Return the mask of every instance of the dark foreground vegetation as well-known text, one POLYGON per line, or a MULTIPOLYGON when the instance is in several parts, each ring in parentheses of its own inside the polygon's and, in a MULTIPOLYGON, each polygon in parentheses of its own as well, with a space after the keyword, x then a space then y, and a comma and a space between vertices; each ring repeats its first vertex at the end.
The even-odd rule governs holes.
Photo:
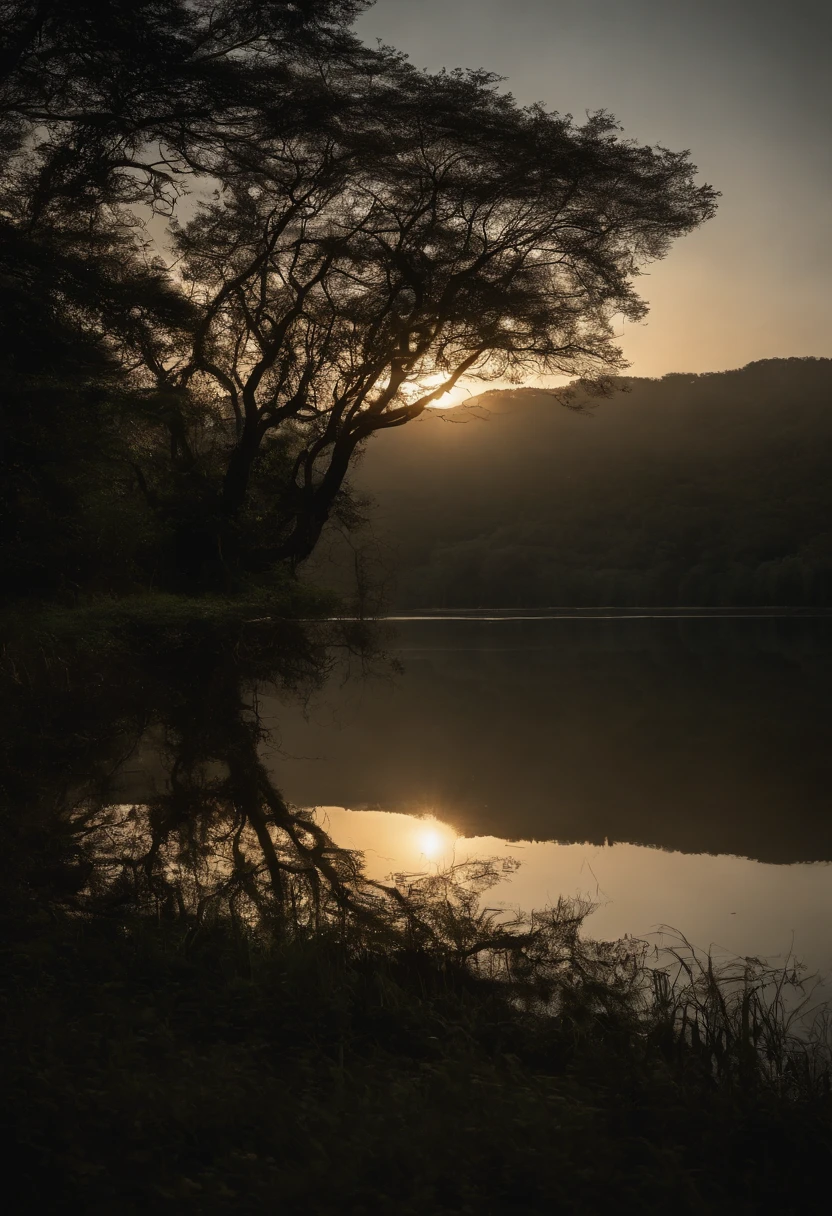
POLYGON ((44 920, 12 925, 13 945, 4 958, 7 1109, 12 1121, 3 1131, 19 1193, 14 1211, 251 1213, 273 1208, 294 1212, 601 1212, 613 1202, 643 1211, 800 1213, 825 1184, 832 1155, 827 1054, 787 1039, 752 964, 731 998, 726 983, 707 974, 674 988, 654 972, 655 996, 645 998, 635 947, 595 949, 575 937, 579 913, 563 905, 535 923, 535 961, 517 947, 500 981, 489 980, 458 945, 480 932, 433 891, 441 932, 418 941, 389 927, 384 941, 349 924, 310 933, 297 926, 247 928, 222 915, 196 929, 184 919, 44 920))
POLYGON ((390 596, 399 607, 523 607, 557 605, 832 606, 832 361, 825 359, 771 359, 732 372, 623 380, 609 400, 572 399, 579 411, 565 410, 538 389, 481 395, 468 411, 427 416, 402 436, 383 436, 371 445, 355 479, 356 489, 374 498, 375 569, 388 575, 390 596))
POLYGON ((488 859, 439 874, 370 882, 357 856, 338 848, 310 814, 288 807, 264 768, 256 695, 275 684, 299 690, 321 679, 335 659, 376 664, 367 633, 209 612, 184 619, 175 606, 151 628, 146 605, 73 635, 64 612, 10 632, 2 667, 6 705, 2 838, 4 1144, 11 1155, 15 1211, 239 1213, 274 1208, 292 1212, 602 1212, 613 1203, 645 1211, 801 1212, 832 1164, 829 1040, 823 1019, 797 1018, 800 973, 747 959, 720 973, 681 942, 676 955, 650 959, 640 942, 594 943, 586 933, 587 906, 568 902, 513 920, 487 910, 487 893, 498 872, 488 859), (118 799, 119 772, 142 741, 152 740, 165 776, 137 805, 118 799))

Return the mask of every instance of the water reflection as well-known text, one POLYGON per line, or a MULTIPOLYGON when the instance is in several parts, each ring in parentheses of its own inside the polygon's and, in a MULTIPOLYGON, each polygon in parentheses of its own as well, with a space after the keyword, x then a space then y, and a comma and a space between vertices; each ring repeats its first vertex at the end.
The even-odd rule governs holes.
POLYGON ((266 762, 293 803, 328 807, 325 816, 338 843, 364 851, 369 873, 380 878, 396 870, 414 872, 471 856, 510 857, 521 862, 518 872, 488 894, 490 903, 527 908, 553 903, 559 895, 589 895, 598 906, 587 929, 610 940, 627 933, 662 943, 660 926, 673 925, 702 951, 785 960, 793 951, 813 968, 832 974, 832 868, 824 863, 832 859, 832 620, 603 620, 595 619, 410 621, 398 623, 394 651, 405 667, 399 678, 362 684, 330 684, 304 711, 266 697, 261 706, 273 736, 266 762))
POLYGON ((260 706, 274 744, 268 763, 290 801, 303 805, 340 805, 422 813, 435 808, 460 833, 516 839, 642 843, 687 852, 731 853, 779 863, 832 859, 832 620, 637 620, 566 619, 554 621, 424 621, 399 624, 394 651, 405 666, 401 678, 362 684, 331 683, 306 711, 266 696, 260 706))
POLYGON ((489 893, 489 902, 528 909, 554 903, 560 895, 588 895, 599 905, 588 930, 599 937, 648 936, 662 924, 674 924, 699 948, 782 959, 793 949, 814 967, 832 972, 827 936, 832 908, 832 870, 832 843, 829 791, 832 777, 832 624, 828 621, 571 621, 422 621, 400 626, 397 645, 404 672, 361 681, 333 673, 332 653, 352 654, 352 641, 333 632, 311 637, 257 620, 228 636, 212 626, 183 644, 179 628, 106 654, 23 653, 27 678, 9 677, 12 709, 4 733, 8 828, 3 841, 24 895, 48 886, 78 899, 97 882, 100 900, 198 917, 219 891, 231 910, 273 905, 282 917, 306 908, 313 919, 338 903, 355 867, 334 845, 363 851, 371 880, 483 856, 522 862, 518 874, 489 893), (120 837, 96 857, 89 815, 134 802, 145 808, 140 845, 127 850, 120 837), (326 807, 322 835, 297 808, 326 807))
POLYGON ((530 909, 555 904, 559 896, 589 897, 597 907, 585 926, 589 935, 611 941, 628 934, 648 940, 659 948, 673 942, 680 931, 701 952, 711 951, 716 959, 749 956, 784 962, 796 954, 811 970, 832 976, 832 865, 821 863, 781 866, 728 855, 694 855, 622 843, 602 846, 589 843, 513 842, 493 836, 462 836, 433 816, 423 819, 399 813, 349 810, 334 806, 318 809, 317 816, 340 845, 363 852, 368 876, 382 880, 394 872, 419 873, 469 859, 489 857, 519 861, 519 867, 488 892, 488 906, 530 909))
POLYGON ((305 630, 292 622, 200 618, 148 620, 142 617, 110 632, 101 653, 70 638, 22 633, 13 639, 0 668, 9 706, 0 740, 4 762, 0 843, 6 863, 0 889, 0 904, 37 917, 45 905, 78 918, 132 916, 173 923, 198 931, 216 920, 313 928, 334 917, 372 918, 383 898, 363 881, 353 858, 336 846, 310 816, 287 804, 264 768, 259 750, 263 737, 256 703, 259 682, 297 692, 321 681, 339 650, 353 647, 348 634, 305 630))

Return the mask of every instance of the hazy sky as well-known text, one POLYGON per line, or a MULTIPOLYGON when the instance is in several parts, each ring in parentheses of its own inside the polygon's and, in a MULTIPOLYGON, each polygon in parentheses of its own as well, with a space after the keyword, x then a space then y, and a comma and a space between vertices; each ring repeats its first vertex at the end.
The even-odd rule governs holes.
POLYGON ((638 375, 659 375, 672 370, 721 370, 769 356, 832 355, 832 6, 820 0, 687 0, 403 0, 379 0, 359 21, 359 32, 370 43, 380 38, 406 52, 418 68, 484 67, 499 72, 520 102, 539 101, 576 117, 599 107, 613 112, 631 138, 691 151, 702 177, 724 193, 716 219, 676 244, 665 262, 655 265, 639 284, 652 309, 645 324, 624 326, 622 344, 638 375))

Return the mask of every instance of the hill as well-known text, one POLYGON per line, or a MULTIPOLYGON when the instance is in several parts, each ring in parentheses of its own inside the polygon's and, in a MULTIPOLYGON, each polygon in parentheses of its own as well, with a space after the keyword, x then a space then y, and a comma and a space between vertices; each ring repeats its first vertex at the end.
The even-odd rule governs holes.
POLYGON ((731 372, 618 381, 611 398, 575 401, 578 408, 564 408, 552 395, 535 389, 486 393, 461 410, 429 412, 415 423, 373 438, 354 477, 355 489, 372 499, 371 530, 380 567, 392 576, 390 599, 397 607, 537 607, 547 605, 832 605, 832 359, 765 360, 731 372))

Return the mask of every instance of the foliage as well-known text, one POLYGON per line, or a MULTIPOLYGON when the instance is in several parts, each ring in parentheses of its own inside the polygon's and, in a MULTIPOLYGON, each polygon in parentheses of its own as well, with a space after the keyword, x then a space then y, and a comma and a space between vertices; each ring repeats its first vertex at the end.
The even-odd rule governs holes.
POLYGON ((0 188, 4 278, 10 290, 2 357, 16 369, 5 420, 8 546, 17 585, 45 590, 78 586, 234 589, 247 573, 307 559, 330 518, 350 527, 360 512, 345 478, 370 434, 411 421, 467 372, 487 378, 553 370, 598 381, 623 365, 610 326, 614 313, 639 318, 646 310, 633 285, 641 267, 712 215, 716 197, 710 186, 696 186, 689 156, 625 141, 609 115, 593 114, 583 125, 538 106, 522 109, 487 72, 423 74, 389 48, 365 49, 348 29, 361 4, 343 0, 310 0, 303 4, 190 0, 7 2, 2 5, 2 140, 7 153, 0 188))

